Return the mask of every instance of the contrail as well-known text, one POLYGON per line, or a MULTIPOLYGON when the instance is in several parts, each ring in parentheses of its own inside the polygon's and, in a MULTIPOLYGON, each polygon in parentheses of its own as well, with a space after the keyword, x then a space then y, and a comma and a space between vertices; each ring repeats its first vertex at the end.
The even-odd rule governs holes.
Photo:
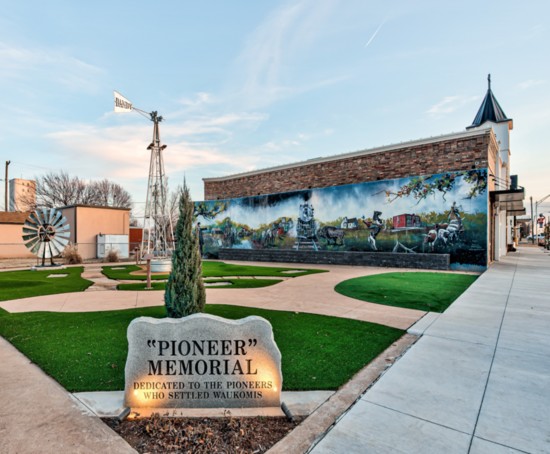
POLYGON ((374 39, 382 27, 385 23, 387 18, 385 18, 373 34, 363 47, 366 48, 371 44, 371 43, 374 39))

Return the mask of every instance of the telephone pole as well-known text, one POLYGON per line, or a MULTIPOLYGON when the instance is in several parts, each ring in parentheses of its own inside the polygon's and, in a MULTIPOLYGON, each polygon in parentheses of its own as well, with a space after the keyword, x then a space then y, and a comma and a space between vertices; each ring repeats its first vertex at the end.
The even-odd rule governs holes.
POLYGON ((9 160, 5 162, 5 210, 7 213, 8 209, 8 167, 11 162, 9 160))

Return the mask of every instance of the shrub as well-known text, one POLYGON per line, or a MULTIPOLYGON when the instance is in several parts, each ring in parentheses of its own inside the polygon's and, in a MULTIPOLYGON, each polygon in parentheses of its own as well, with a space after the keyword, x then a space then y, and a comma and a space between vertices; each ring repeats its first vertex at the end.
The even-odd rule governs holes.
POLYGON ((110 249, 112 250, 109 250, 105 258, 106 261, 109 262, 113 263, 114 262, 119 262, 119 258, 118 251, 116 250, 110 249))
POLYGON ((172 269, 165 290, 165 304, 168 316, 172 318, 178 318, 204 311, 206 299, 205 291, 202 279, 202 263, 199 245, 199 235, 193 232, 193 224, 194 206, 187 186, 185 182, 179 201, 179 216, 174 233, 176 240, 175 249, 172 256, 172 269))
POLYGON ((62 254, 62 256, 67 264, 81 264, 83 261, 81 255, 79 254, 77 246, 73 244, 69 244, 65 249, 62 254))

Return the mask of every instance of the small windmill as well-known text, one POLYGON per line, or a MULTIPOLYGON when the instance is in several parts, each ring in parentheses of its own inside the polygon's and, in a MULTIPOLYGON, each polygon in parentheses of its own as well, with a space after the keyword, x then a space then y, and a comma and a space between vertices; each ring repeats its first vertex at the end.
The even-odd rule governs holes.
POLYGON ((23 233, 22 237, 26 247, 40 259, 42 259, 42 266, 46 266, 45 261, 49 258, 51 266, 55 266, 53 258, 60 255, 68 244, 70 235, 70 227, 65 218, 60 211, 52 208, 43 208, 32 212, 26 220, 23 229, 23 233))
POLYGON ((156 110, 149 113, 134 107, 130 101, 115 91, 114 96, 114 112, 126 112, 135 111, 149 119, 154 123, 153 134, 153 140, 147 148, 151 153, 146 201, 143 224, 143 233, 141 249, 141 255, 150 254, 156 258, 165 258, 171 255, 173 248, 173 230, 167 204, 168 193, 167 182, 162 153, 167 146, 161 144, 159 128, 159 123, 163 121, 163 117, 159 115, 156 110))

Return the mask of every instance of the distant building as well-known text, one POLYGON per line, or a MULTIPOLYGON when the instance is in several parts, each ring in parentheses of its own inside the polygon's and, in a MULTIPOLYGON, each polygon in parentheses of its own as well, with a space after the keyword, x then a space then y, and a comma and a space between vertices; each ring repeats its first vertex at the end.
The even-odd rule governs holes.
POLYGON ((36 202, 36 182, 33 180, 14 178, 9 181, 9 210, 13 212, 19 212, 30 211, 34 209, 36 202))
POLYGON ((26 212, 0 212, 0 258, 27 258, 36 257, 26 247, 22 240, 22 229, 26 219, 30 213, 26 212))
POLYGON ((77 245, 79 253, 83 259, 89 259, 98 257, 98 243, 103 240, 106 235, 116 238, 116 243, 104 245, 108 249, 115 249, 121 251, 128 251, 129 243, 129 230, 130 208, 121 208, 100 206, 78 205, 72 205, 58 208, 66 218, 70 227, 70 242, 77 245))

